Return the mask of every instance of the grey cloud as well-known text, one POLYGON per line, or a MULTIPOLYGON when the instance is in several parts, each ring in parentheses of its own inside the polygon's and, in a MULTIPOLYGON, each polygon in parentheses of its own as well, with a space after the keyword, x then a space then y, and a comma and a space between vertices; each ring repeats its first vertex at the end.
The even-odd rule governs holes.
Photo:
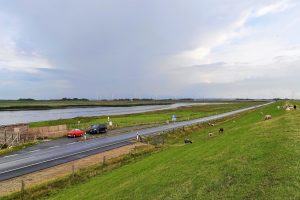
MULTIPOLYGON (((170 96, 179 94, 190 95, 181 90, 188 90, 189 85, 185 85, 181 82, 177 83, 176 79, 169 71, 165 70, 161 64, 168 55, 174 55, 183 51, 195 48, 203 43, 203 38, 209 38, 215 32, 219 32, 228 27, 240 17, 242 11, 261 1, 256 0, 246 1, 221 1, 216 0, 210 1, 200 1, 196 0, 186 1, 175 0, 163 1, 159 0, 149 1, 130 0, 126 1, 116 0, 107 1, 101 0, 92 0, 88 1, 80 0, 73 1, 69 0, 60 1, 30 0, 26 1, 8 1, 3 4, 0 10, 15 15, 18 19, 21 32, 17 42, 18 48, 30 51, 36 50, 48 59, 51 64, 56 70, 39 69, 41 84, 31 85, 34 89, 33 96, 44 97, 48 95, 46 91, 50 88, 54 91, 51 95, 55 97, 68 95, 93 98, 101 94, 105 99, 114 95, 120 97, 143 96, 170 96), (68 83, 68 87, 61 89, 61 81, 68 83), (45 81, 53 78, 53 82, 45 81)), ((213 69, 227 65, 223 61, 210 64, 191 66, 194 68, 213 69)), ((18 93, 16 88, 14 98, 18 93)))

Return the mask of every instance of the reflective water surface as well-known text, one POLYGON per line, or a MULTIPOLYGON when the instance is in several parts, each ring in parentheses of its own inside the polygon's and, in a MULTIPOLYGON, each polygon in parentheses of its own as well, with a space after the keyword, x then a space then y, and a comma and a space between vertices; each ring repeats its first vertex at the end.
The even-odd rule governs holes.
POLYGON ((48 110, 37 110, 15 111, 0 111, 0 125, 5 125, 19 123, 26 123, 40 121, 52 120, 59 119, 72 118, 82 116, 107 116, 124 114, 139 113, 158 110, 169 109, 196 104, 203 104, 201 105, 209 104, 213 103, 176 103, 169 105, 154 105, 144 106, 122 107, 99 107, 77 108, 56 109, 48 110))

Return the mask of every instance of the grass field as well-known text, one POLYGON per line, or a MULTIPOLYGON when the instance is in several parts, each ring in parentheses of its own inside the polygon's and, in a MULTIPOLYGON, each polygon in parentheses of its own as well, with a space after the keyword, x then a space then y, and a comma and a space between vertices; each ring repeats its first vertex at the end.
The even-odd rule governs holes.
POLYGON ((242 114, 232 119, 220 123, 215 127, 207 127, 191 132, 188 137, 193 140, 193 144, 185 145, 180 137, 168 141, 168 148, 157 153, 151 154, 119 168, 95 177, 74 186, 69 186, 40 197, 47 199, 79 199, 197 199, 300 199, 300 110, 294 111, 277 110, 276 106, 284 104, 284 102, 278 102, 272 105, 242 114), (207 132, 216 132, 221 125, 225 130, 224 135, 218 135, 214 138, 208 139, 207 132), (274 119, 266 121, 262 120, 264 114, 271 114, 274 119))
MULTIPOLYGON (((259 104, 263 102, 238 102, 240 103, 228 104, 206 105, 198 105, 187 107, 180 107, 175 109, 171 109, 158 111, 149 112, 137 114, 119 115, 110 117, 113 123, 115 128, 125 127, 130 126, 135 126, 147 124, 159 124, 166 123, 167 120, 171 121, 171 118, 173 114, 177 116, 177 121, 181 121, 186 120, 203 117, 207 116, 226 112, 259 104)), ((80 128, 88 128, 90 124, 107 123, 107 116, 103 116, 101 117, 78 117, 70 119, 62 119, 49 121, 45 121, 30 123, 30 127, 36 127, 56 125, 63 124, 67 124, 71 128, 78 127, 77 122, 80 121, 80 128)))

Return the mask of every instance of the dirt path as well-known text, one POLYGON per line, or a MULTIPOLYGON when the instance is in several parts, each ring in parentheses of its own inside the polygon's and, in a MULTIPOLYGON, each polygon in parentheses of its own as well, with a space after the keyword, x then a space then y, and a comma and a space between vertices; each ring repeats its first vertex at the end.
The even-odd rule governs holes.
POLYGON ((104 155, 108 159, 115 158, 128 153, 136 147, 139 146, 146 145, 141 143, 137 143, 130 145, 124 146, 119 148, 104 152, 87 157, 67 163, 46 169, 29 174, 18 177, 4 181, 0 182, 0 196, 3 196, 13 192, 20 191, 21 185, 21 181, 23 180, 25 184, 25 187, 29 187, 56 179, 57 178, 65 176, 71 174, 73 170, 73 164, 76 171, 82 168, 102 163, 104 155))

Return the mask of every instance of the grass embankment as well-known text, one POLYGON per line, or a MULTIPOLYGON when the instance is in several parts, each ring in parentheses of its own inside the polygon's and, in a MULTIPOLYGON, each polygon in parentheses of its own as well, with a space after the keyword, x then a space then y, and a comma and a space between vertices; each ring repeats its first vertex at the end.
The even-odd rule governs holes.
MULTIPOLYGON (((226 112, 259 104, 263 102, 239 102, 241 103, 227 104, 205 105, 198 105, 186 107, 180 107, 175 109, 171 109, 158 111, 149 112, 137 114, 119 115, 109 117, 112 121, 115 128, 134 126, 149 124, 159 124, 166 123, 167 120, 171 121, 171 117, 173 114, 177 116, 177 121, 181 121, 198 118, 226 112)), ((63 124, 67 124, 68 128, 73 128, 78 127, 77 122, 80 121, 80 128, 88 128, 90 124, 107 123, 107 116, 100 117, 78 117, 70 119, 62 119, 49 121, 35 122, 30 124, 30 127, 37 127, 58 125, 63 124)))
POLYGON ((193 144, 184 145, 181 137, 169 141, 169 147, 163 151, 153 154, 109 172, 73 186, 66 187, 60 191, 50 192, 49 196, 39 196, 51 199, 300 199, 300 172, 299 168, 300 146, 300 110, 294 111, 277 110, 276 106, 283 103, 279 102, 272 105, 242 114, 234 119, 218 124, 217 126, 193 131, 188 137, 193 140, 193 144), (210 139, 206 136, 208 132, 216 132, 220 126, 224 127, 226 134, 210 139), (271 114, 274 119, 267 121, 263 120, 264 114, 271 114))

